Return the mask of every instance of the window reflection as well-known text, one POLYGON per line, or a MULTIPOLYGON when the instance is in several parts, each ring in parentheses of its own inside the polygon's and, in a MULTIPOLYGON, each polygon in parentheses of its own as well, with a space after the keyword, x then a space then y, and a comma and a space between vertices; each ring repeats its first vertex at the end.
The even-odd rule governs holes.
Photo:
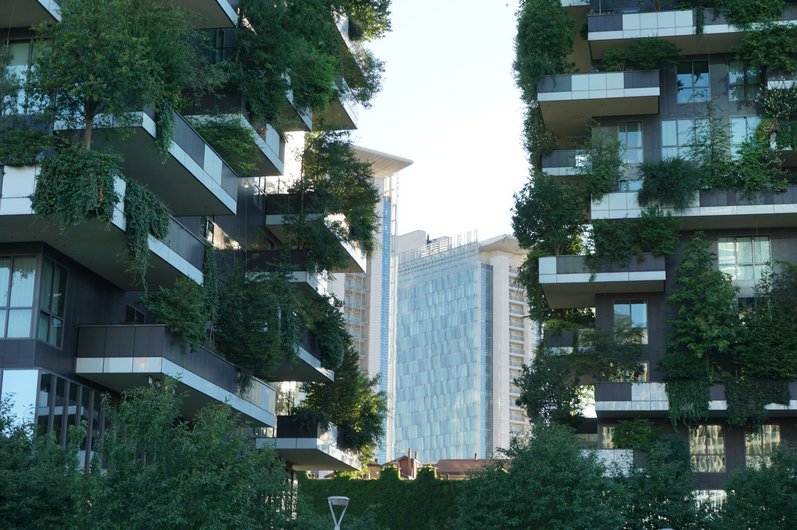
POLYGON ((726 467, 725 458, 725 450, 723 429, 721 425, 700 425, 695 427, 690 427, 689 434, 690 455, 692 468, 694 472, 707 473, 725 472, 726 467))

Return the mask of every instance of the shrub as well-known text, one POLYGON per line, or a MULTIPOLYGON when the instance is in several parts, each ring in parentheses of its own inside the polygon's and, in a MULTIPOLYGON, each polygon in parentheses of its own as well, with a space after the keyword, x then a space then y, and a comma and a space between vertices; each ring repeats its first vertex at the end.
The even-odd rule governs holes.
POLYGON ((694 194, 701 186, 701 176, 698 166, 690 161, 678 157, 651 162, 642 163, 640 169, 643 176, 643 184, 638 196, 640 206, 656 206, 669 207, 677 211, 681 211, 689 207, 694 198, 694 194))

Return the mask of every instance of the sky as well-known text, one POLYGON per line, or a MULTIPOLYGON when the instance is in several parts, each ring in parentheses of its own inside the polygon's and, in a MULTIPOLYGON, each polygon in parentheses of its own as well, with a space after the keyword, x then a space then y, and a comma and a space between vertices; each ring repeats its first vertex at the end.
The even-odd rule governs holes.
POLYGON ((528 176, 527 160, 521 144, 523 105, 513 79, 513 70, 516 0, 393 0, 391 8, 393 30, 380 40, 369 43, 368 47, 387 65, 382 90, 372 102, 372 108, 360 110, 358 130, 351 136, 358 145, 413 160, 414 164, 400 173, 398 208, 398 234, 424 229, 431 237, 454 236, 476 230, 480 240, 511 232, 511 211, 514 193, 522 188, 528 176))

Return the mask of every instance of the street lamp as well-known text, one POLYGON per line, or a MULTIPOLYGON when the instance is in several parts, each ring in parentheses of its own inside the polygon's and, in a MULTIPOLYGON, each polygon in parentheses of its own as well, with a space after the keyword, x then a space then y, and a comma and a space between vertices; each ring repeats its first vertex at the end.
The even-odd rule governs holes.
POLYGON ((339 496, 329 496, 328 499, 328 503, 332 516, 334 525, 334 530, 340 530, 340 524, 344 516, 348 506, 349 501, 349 497, 339 496), (336 517, 334 506, 342 506, 342 510, 339 517, 336 517))

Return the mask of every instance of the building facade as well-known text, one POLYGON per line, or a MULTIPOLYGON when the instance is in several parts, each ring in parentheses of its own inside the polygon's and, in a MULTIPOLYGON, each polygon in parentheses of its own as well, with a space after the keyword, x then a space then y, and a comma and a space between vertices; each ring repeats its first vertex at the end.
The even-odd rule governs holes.
POLYGON ((472 234, 455 240, 447 237, 428 242, 426 232, 416 231, 399 237, 398 311, 396 332, 395 405, 391 419, 394 431, 393 454, 401 454, 409 449, 417 452, 420 461, 434 463, 440 459, 490 457, 500 448, 507 447, 512 434, 524 432, 528 424, 522 410, 515 405, 517 390, 512 383, 532 355, 535 333, 529 320, 523 290, 514 283, 517 269, 523 256, 512 236, 502 236, 479 243, 472 234))
MULTIPOLYGON (((203 404, 227 402, 253 429, 258 445, 273 446, 291 469, 360 469, 356 453, 338 447, 335 426, 306 427, 290 416, 278 416, 276 390, 281 382, 332 381, 335 372, 325 367, 313 330, 305 330, 292 358, 270 368, 267 375, 241 388, 239 367, 202 346, 191 346, 155 318, 143 302, 144 296, 188 278, 201 285, 208 277, 208 262, 214 254, 219 268, 247 262, 248 273, 271 273, 274 256, 290 256, 284 265, 300 297, 325 302, 322 275, 306 266, 285 229, 295 197, 281 189, 268 189, 268 181, 284 172, 287 133, 313 131, 314 123, 325 122, 324 129, 355 130, 358 109, 342 76, 323 112, 296 105, 292 93, 282 94, 280 130, 255 118, 243 95, 233 89, 173 115, 175 133, 164 154, 154 148, 160 131, 153 108, 132 109, 127 134, 113 135, 96 128, 96 146, 124 156, 124 171, 113 180, 119 198, 109 221, 91 220, 65 228, 34 210, 31 198, 39 181, 41 153, 35 153, 28 165, 1 160, 0 172, 0 393, 18 420, 35 426, 37 434, 52 432, 65 444, 67 428, 85 422, 89 431, 81 444, 81 457, 87 466, 106 428, 102 395, 117 399, 126 389, 176 377, 178 390, 186 395, 181 415, 189 420, 203 404), (145 235, 146 285, 132 273, 124 258, 133 222, 125 197, 135 185, 148 188, 169 210, 166 235, 145 235), (221 155, 198 131, 209 125, 202 118, 219 114, 243 128, 256 156, 248 176, 233 169, 234 161, 221 155)), ((12 1, 0 7, 0 27, 12 58, 8 71, 24 78, 33 56, 33 25, 62 22, 60 1, 12 1)), ((197 28, 208 33, 216 60, 224 59, 241 32, 263 31, 242 18, 237 0, 183 2, 197 28)), ((327 272, 365 272, 365 258, 360 250, 329 232, 345 259, 327 272)), ((351 59, 361 45, 350 38, 348 18, 330 13, 330 24, 338 29, 333 48, 351 59)), ((27 112, 22 91, 17 102, 1 119, 27 112)), ((359 81, 354 68, 348 69, 353 87, 359 81)), ((60 134, 48 127, 46 134, 60 134)), ((323 219, 323 212, 309 214, 323 219)))
MULTIPOLYGON (((769 30, 750 21, 734 20, 734 13, 707 7, 684 8, 682 2, 564 1, 560 3, 584 34, 577 33, 570 57, 579 72, 542 76, 535 90, 543 126, 557 137, 558 146, 535 161, 539 171, 575 187, 589 174, 590 142, 599 132, 619 143, 622 161, 613 190, 590 199, 588 215, 591 223, 633 222, 647 215, 640 193, 651 173, 641 163, 669 163, 676 158, 700 163, 698 149, 712 141, 721 148, 728 165, 745 158, 744 146, 757 145, 772 152, 772 175, 782 175, 780 184, 745 193, 730 186, 719 190, 705 184, 693 190, 688 206, 675 208, 662 201, 665 213, 677 218, 677 249, 631 257, 627 262, 601 262, 596 271, 580 256, 547 256, 539 259, 539 282, 550 309, 593 309, 596 329, 611 333, 624 326, 641 332, 641 375, 594 381, 596 421, 585 431, 609 459, 616 450, 611 436, 618 423, 633 418, 649 418, 664 432, 672 432, 670 402, 662 362, 666 355, 676 313, 668 301, 677 289, 678 267, 683 263, 685 246, 700 230, 714 255, 714 267, 727 274, 737 289, 740 311, 755 303, 756 285, 777 262, 796 263, 797 243, 793 148, 773 124, 774 117, 764 99, 794 85, 794 74, 761 64, 743 64, 740 47, 751 45, 753 32, 769 30), (650 70, 634 70, 631 60, 618 67, 611 57, 651 44, 651 38, 677 46, 678 56, 650 70), (769 120, 770 130, 759 127, 769 120)), ((706 388, 707 412, 702 419, 680 424, 674 431, 689 445, 693 467, 702 496, 717 495, 734 469, 766 460, 780 444, 797 441, 797 384, 783 381, 790 394, 783 404, 767 404, 763 425, 744 428, 729 421, 729 395, 725 381, 715 380, 706 388)), ((545 343, 559 352, 574 350, 578 333, 545 333, 545 343)), ((776 28, 788 28, 797 22, 795 6, 788 2, 774 20, 776 28)))

